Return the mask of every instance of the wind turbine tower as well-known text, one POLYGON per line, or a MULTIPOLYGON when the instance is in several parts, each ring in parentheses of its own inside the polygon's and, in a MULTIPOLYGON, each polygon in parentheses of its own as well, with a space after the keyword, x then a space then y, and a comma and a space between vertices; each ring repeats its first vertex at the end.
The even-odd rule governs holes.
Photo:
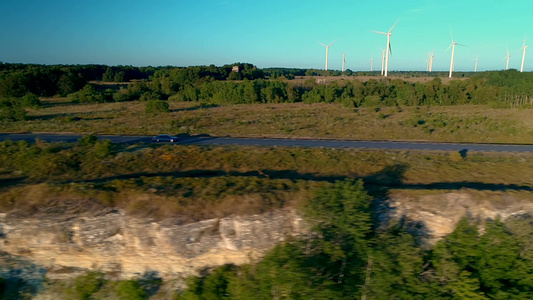
POLYGON ((387 41, 386 54, 385 65, 384 76, 387 77, 388 75, 388 69, 389 57, 389 53, 391 53, 390 38, 392 34, 392 31, 397 24, 399 20, 399 18, 396 22, 390 29, 387 33, 383 32, 374 31, 374 32, 379 34, 386 35, 387 37, 387 41))
POLYGON ((374 62, 373 57, 371 57, 371 64, 370 69, 371 73, 373 70, 373 60, 374 62))
POLYGON ((526 42, 524 38, 524 42, 522 47, 523 49, 523 55, 522 59, 520 72, 523 72, 523 69, 525 60, 526 50, 528 47, 527 45, 526 47, 526 42))
POLYGON ((432 72, 433 63, 434 59, 434 52, 432 51, 430 55, 429 68, 429 72, 432 72))
POLYGON ((342 72, 344 72, 345 68, 345 55, 343 52, 342 67, 342 72))
POLYGON ((507 50, 506 61, 506 70, 510 69, 509 68, 509 63, 511 55, 510 56, 509 50, 507 50))
POLYGON ((450 30, 452 41, 452 42, 448 48, 449 50, 450 46, 452 48, 451 61, 450 67, 449 78, 452 78, 452 74, 454 69, 454 58, 455 46, 457 45, 461 45, 454 41, 452 32, 450 30))
POLYGON ((335 41, 327 45, 323 43, 319 43, 322 45, 326 48, 326 56, 325 67, 325 71, 329 70, 328 69, 328 62, 329 48, 331 45, 335 43, 335 41))
POLYGON ((478 55, 475 60, 475 67, 474 72, 477 72, 478 62, 478 55))
POLYGON ((383 49, 382 52, 382 56, 381 71, 381 76, 385 75, 384 74, 384 69, 385 55, 385 51, 387 50, 383 49))

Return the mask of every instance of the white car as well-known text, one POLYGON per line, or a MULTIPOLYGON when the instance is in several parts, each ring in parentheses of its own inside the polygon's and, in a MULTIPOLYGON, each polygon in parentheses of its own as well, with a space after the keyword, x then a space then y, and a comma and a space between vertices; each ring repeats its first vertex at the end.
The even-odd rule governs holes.
POLYGON ((179 139, 175 136, 165 135, 160 135, 152 137, 152 142, 171 142, 171 143, 179 141, 177 140, 179 139))

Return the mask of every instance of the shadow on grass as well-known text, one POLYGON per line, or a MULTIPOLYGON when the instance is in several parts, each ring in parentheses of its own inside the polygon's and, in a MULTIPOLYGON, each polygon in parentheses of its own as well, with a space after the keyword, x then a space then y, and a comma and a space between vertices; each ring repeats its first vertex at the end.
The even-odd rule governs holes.
MULTIPOLYGON (((363 179, 365 186, 373 196, 387 196, 389 189, 422 190, 458 190, 464 188, 489 191, 533 191, 533 187, 525 185, 490 183, 485 183, 470 181, 446 182, 438 182, 426 184, 411 184, 403 183, 408 166, 404 164, 396 164, 386 166, 381 170, 371 175, 360 177, 354 176, 355 179, 363 179)), ((134 179, 142 176, 147 177, 178 177, 206 178, 226 176, 247 177, 254 177, 276 179, 305 180, 333 182, 346 179, 346 176, 322 176, 311 173, 303 173, 293 170, 263 170, 243 172, 235 171, 213 170, 191 170, 187 171, 157 172, 158 173, 145 172, 141 172, 111 176, 102 178, 75 181, 73 182, 84 182, 91 183, 104 182, 117 179, 119 180, 134 179)), ((63 182, 69 183, 73 181, 63 182)))
POLYGON ((1 178, 0 181, 0 189, 2 188, 14 186, 20 184, 24 182, 24 180, 28 177, 22 176, 18 177, 8 178, 1 178))
POLYGON ((170 112, 176 112, 189 111, 193 111, 202 109, 206 109, 219 107, 219 105, 215 104, 202 104, 197 106, 189 107, 185 108, 175 109, 170 110, 170 112))

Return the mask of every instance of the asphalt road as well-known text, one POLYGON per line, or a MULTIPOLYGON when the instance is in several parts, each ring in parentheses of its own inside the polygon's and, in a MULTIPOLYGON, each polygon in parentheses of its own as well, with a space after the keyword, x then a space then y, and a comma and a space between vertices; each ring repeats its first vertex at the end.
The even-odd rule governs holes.
MULTIPOLYGON (((243 138, 215 137, 207 136, 184 136, 178 144, 211 145, 243 145, 266 146, 286 146, 309 147, 340 148, 384 149, 393 150, 433 150, 456 151, 505 152, 533 152, 533 145, 486 144, 469 144, 418 142, 367 141, 329 140, 297 139, 243 138)), ((37 138, 49 142, 76 142, 82 135, 52 134, 10 134, 0 133, 0 140, 25 140, 32 143, 37 138)), ((112 136, 102 135, 98 138, 108 139, 115 143, 128 143, 151 142, 151 137, 143 136, 112 136)))

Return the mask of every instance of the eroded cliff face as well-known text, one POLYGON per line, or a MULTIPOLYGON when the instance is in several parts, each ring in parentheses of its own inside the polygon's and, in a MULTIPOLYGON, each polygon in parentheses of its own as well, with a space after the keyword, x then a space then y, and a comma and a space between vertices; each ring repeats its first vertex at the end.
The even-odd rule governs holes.
MULTIPOLYGON (((188 224, 178 224, 178 220, 157 221, 129 216, 120 211, 110 209, 91 214, 69 213, 21 216, 16 213, 0 214, 0 272, 5 278, 10 266, 24 265, 24 269, 34 277, 43 274, 52 279, 63 279, 73 277, 89 269, 99 269, 116 278, 127 278, 153 274, 165 279, 182 278, 191 275, 197 275, 202 270, 225 264, 244 264, 260 258, 268 250, 290 237, 308 233, 308 226, 293 210, 283 210, 252 216, 234 216, 188 224)), ((394 191, 378 212, 383 222, 392 219, 403 219, 409 223, 413 232, 419 236, 420 240, 429 244, 453 231, 457 222, 466 214, 481 220, 499 217, 503 219, 520 215, 533 214, 533 204, 530 193, 479 193, 465 190, 455 192, 410 194, 394 191)))
POLYGON ((483 232, 483 225, 485 220, 499 218, 503 221, 509 218, 533 215, 533 195, 529 192, 496 192, 490 191, 481 192, 467 189, 444 193, 440 192, 427 194, 406 193, 399 191, 394 191, 381 212, 381 220, 386 221, 392 219, 403 220, 407 222, 412 233, 419 237, 419 241, 429 246, 453 231, 457 223, 465 216, 478 220, 480 224, 480 232, 483 232))
POLYGON ((244 264, 260 257, 263 252, 284 241, 290 236, 302 233, 305 229, 301 218, 291 211, 286 210, 251 216, 205 220, 200 222, 182 225, 173 224, 174 219, 158 222, 128 216, 119 211, 110 210, 95 216, 46 216, 27 218, 13 217, 8 214, 0 214, 1 241, 1 250, 17 257, 26 259, 47 270, 47 277, 58 279, 71 277, 84 269, 99 269, 118 278, 127 278, 148 273, 154 273, 164 278, 175 278, 198 274, 200 270, 226 264, 244 264))

